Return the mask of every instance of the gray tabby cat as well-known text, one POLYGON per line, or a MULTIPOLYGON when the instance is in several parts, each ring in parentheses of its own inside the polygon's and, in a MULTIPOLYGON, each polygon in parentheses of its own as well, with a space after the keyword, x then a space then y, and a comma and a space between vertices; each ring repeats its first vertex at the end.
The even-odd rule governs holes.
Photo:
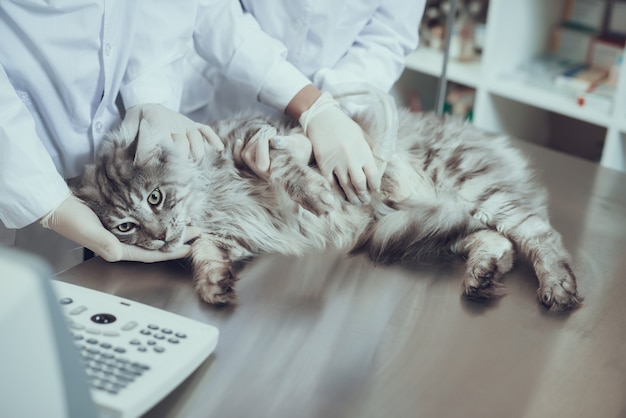
POLYGON ((247 141, 260 129, 272 124, 280 135, 301 132, 300 128, 257 117, 222 121, 211 126, 227 145, 222 153, 209 150, 202 161, 196 162, 179 156, 170 150, 171 139, 162 138, 145 123, 141 125, 142 141, 130 137, 124 132, 113 132, 99 153, 99 157, 72 186, 73 192, 95 211, 104 225, 123 242, 155 250, 168 250, 182 244, 182 233, 188 224, 200 227, 205 231, 192 245, 192 263, 196 289, 206 302, 225 304, 235 302, 236 266, 262 253, 297 255, 332 247, 348 251, 365 251, 377 265, 456 254, 468 260, 463 282, 463 294, 471 298, 489 299, 503 294, 502 276, 512 268, 516 251, 524 255, 532 264, 539 280, 538 299, 552 311, 563 311, 579 306, 580 300, 569 257, 558 232, 549 224, 545 191, 536 184, 525 158, 502 137, 489 137, 468 123, 451 118, 441 119, 431 114, 413 114, 401 109, 397 150, 385 169, 380 193, 372 195, 372 204, 356 205, 348 203, 315 168, 298 162, 285 151, 272 150, 271 174, 268 180, 262 180, 246 169, 235 164, 232 154, 235 140, 241 138, 247 141))

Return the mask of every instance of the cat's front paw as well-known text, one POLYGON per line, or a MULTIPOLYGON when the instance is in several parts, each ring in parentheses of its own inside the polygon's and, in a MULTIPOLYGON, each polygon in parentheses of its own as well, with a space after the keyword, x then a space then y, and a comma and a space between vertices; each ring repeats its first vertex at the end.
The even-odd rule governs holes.
POLYGON ((581 304, 583 299, 578 293, 575 277, 569 265, 562 263, 559 268, 557 274, 553 274, 545 280, 541 284, 537 292, 538 299, 543 304, 552 312, 565 312, 577 308, 581 304))
POLYGON ((210 279, 204 279, 196 277, 195 284, 196 282, 196 291, 205 302, 217 305, 227 305, 236 304, 238 299, 234 287, 237 278, 236 278, 230 274, 228 276, 223 278, 215 283, 210 279))
POLYGON ((327 214, 332 211, 335 200, 335 196, 331 187, 327 180, 322 176, 310 171, 303 171, 299 173, 292 173, 291 177, 287 179, 285 184, 286 190, 292 200, 297 203, 304 209, 309 211, 317 216, 321 216, 327 214))
POLYGON ((192 260, 195 288, 197 292, 204 301, 213 304, 233 304, 237 302, 237 296, 234 287, 237 279, 233 274, 231 270, 232 262, 227 256, 223 249, 217 245, 212 236, 208 235, 201 235, 192 245, 192 260))

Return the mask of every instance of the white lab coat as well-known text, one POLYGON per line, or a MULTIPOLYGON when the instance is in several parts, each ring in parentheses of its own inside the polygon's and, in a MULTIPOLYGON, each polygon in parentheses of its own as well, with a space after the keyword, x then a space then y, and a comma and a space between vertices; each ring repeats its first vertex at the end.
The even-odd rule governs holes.
POLYGON ((23 228, 57 207, 70 193, 63 179, 79 175, 85 164, 92 160, 106 132, 120 122, 119 94, 127 108, 140 103, 159 103, 177 110, 182 90, 181 77, 183 61, 192 31, 191 24, 196 12, 196 3, 191 1, 157 0, 1 0, 0 9, 0 221, 10 228, 23 228))
POLYGON ((426 0, 275 0, 271 2, 259 0, 242 0, 223 3, 221 13, 199 13, 194 36, 197 52, 189 55, 185 75, 186 81, 181 110, 195 120, 206 121, 227 118, 237 111, 249 108, 262 109, 273 114, 282 114, 288 103, 301 88, 311 82, 323 90, 344 82, 367 82, 387 92, 402 73, 406 55, 418 45, 418 28, 426 0))

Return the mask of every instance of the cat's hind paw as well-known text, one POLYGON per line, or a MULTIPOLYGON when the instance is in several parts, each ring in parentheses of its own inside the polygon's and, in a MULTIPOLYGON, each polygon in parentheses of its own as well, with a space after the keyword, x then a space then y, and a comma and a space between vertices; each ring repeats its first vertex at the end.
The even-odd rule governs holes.
POLYGON ((559 279, 553 280, 549 280, 542 284, 537 291, 537 295, 540 302, 547 307, 550 312, 563 312, 570 311, 581 305, 583 297, 578 294, 575 280, 570 270, 568 274, 564 275, 559 279))
POLYGON ((503 284, 494 278, 493 274, 488 274, 479 278, 472 276, 465 276, 463 283, 463 295, 468 298, 478 300, 491 300, 502 296, 506 294, 506 290, 503 284))
POLYGON ((504 286, 500 281, 503 275, 512 268, 512 253, 506 253, 504 257, 499 258, 493 257, 485 259, 481 262, 469 267, 463 280, 463 293, 467 298, 486 300, 497 298, 505 295, 506 291, 504 286))
POLYGON ((509 240, 492 231, 479 231, 472 236, 470 241, 472 246, 467 264, 467 269, 463 281, 463 293, 467 298, 487 300, 503 296, 506 292, 504 286, 500 281, 503 275, 510 271, 513 266, 515 252, 512 244, 509 240))

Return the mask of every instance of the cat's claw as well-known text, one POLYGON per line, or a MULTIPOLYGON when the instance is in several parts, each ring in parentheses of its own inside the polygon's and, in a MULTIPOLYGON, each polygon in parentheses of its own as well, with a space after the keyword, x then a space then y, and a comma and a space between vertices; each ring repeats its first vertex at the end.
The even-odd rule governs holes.
POLYGON ((547 307, 550 312, 563 312, 572 310, 578 307, 582 302, 583 298, 577 292, 575 285, 572 288, 572 284, 566 280, 560 282, 551 284, 547 284, 539 288, 537 292, 538 298, 541 303, 547 307))
POLYGON ((505 288, 503 284, 497 281, 487 279, 476 285, 468 285, 466 281, 464 281, 464 288, 463 295, 471 299, 482 300, 490 300, 502 296, 506 293, 505 288))
POLYGON ((228 305, 237 304, 238 298, 234 288, 235 283, 238 279, 230 275, 224 278, 215 284, 207 281, 203 282, 200 281, 196 282, 196 289, 201 298, 208 303, 216 305, 228 305))
POLYGON ((582 303, 583 299, 578 293, 577 289, 575 276, 568 262, 565 261, 544 270, 539 276, 540 286, 537 292, 537 296, 540 302, 547 307, 550 312, 562 312, 572 310, 576 308, 582 303))
POLYGON ((472 299, 491 299, 502 296, 506 293, 504 285, 499 280, 503 274, 509 271, 512 267, 512 258, 510 253, 506 253, 506 256, 498 258, 495 257, 487 258, 481 263, 476 264, 473 269, 467 271, 466 275, 463 281, 464 290, 462 294, 472 299))

